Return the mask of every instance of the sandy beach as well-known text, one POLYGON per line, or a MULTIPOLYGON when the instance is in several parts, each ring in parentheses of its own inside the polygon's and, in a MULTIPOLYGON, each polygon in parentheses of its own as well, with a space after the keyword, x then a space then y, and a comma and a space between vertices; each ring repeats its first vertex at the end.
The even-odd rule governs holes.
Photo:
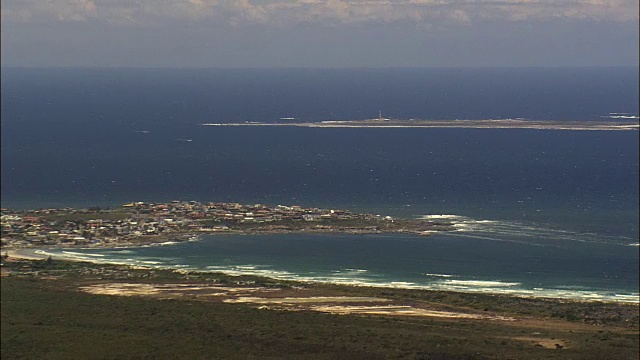
MULTIPOLYGON (((222 274, 164 270, 83 262, 63 263, 60 257, 54 257, 52 262, 40 261, 48 257, 45 249, 8 249, 9 257, 3 267, 3 286, 17 286, 24 283, 27 290, 37 284, 43 288, 47 296, 63 293, 68 297, 83 294, 94 296, 80 301, 100 301, 97 296, 110 296, 115 303, 122 298, 134 298, 146 299, 145 310, 169 303, 171 313, 187 311, 202 306, 204 314, 219 308, 225 311, 246 312, 247 307, 252 309, 250 315, 253 322, 258 317, 276 319, 303 316, 314 321, 330 319, 330 330, 337 321, 347 320, 350 328, 359 321, 369 321, 382 326, 391 326, 393 333, 410 324, 420 326, 419 336, 423 336, 425 327, 455 327, 447 339, 458 339, 461 330, 468 336, 499 342, 502 350, 508 344, 518 349, 518 353, 540 349, 552 351, 585 351, 595 336, 606 339, 614 337, 623 341, 637 333, 631 320, 637 318, 637 308, 621 304, 567 302, 548 299, 524 299, 513 297, 397 289, 380 289, 361 287, 292 283, 263 278, 228 276, 222 274), (613 323, 603 323, 613 318, 617 320, 613 323)), ((624 346, 624 351, 633 352, 634 344, 624 346)), ((76 312, 77 306, 70 305, 71 312, 76 312)), ((242 322, 242 331, 246 331, 246 322, 242 322)), ((144 304, 135 301, 130 304, 144 304)))
POLYGON ((40 260, 47 259, 49 255, 41 253, 42 249, 32 249, 23 248, 19 249, 15 249, 7 250, 2 254, 6 254, 10 258, 16 259, 33 260, 40 260))

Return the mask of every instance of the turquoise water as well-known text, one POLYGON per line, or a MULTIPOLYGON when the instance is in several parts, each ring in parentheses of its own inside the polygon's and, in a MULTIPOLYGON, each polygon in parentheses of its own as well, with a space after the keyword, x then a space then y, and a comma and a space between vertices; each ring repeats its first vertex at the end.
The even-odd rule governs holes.
POLYGON ((466 219, 463 226, 456 232, 425 237, 394 234, 373 235, 319 234, 253 235, 204 235, 192 242, 133 248, 109 249, 62 250, 50 251, 55 256, 62 256, 85 260, 178 269, 261 275, 280 279, 425 289, 501 293, 528 296, 633 302, 638 301, 638 265, 637 246, 611 243, 596 236, 538 227, 531 223, 466 219))

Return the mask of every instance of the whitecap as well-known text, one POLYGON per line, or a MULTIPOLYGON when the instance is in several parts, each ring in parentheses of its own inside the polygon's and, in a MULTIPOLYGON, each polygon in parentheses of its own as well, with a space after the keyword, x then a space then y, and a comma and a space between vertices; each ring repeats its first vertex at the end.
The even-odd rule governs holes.
POLYGON ((135 253, 134 251, 130 250, 116 250, 112 251, 108 251, 105 253, 114 254, 131 254, 135 253))
POLYGON ((448 284, 462 286, 466 286, 489 287, 509 287, 521 285, 520 283, 516 282, 489 281, 481 280, 445 280, 444 282, 448 284))
POLYGON ((444 235, 455 236, 462 236, 487 240, 519 243, 531 245, 544 246, 555 245, 547 241, 543 243, 539 240, 551 240, 568 241, 588 243, 602 243, 629 246, 639 246, 638 243, 629 244, 629 240, 633 240, 633 238, 586 232, 573 231, 564 229, 555 228, 547 224, 539 224, 531 222, 513 221, 510 220, 500 221, 488 219, 475 219, 465 216, 448 214, 450 215, 424 215, 418 218, 426 220, 441 219, 446 219, 452 223, 453 231, 441 233, 444 235))
POLYGON ((258 266, 256 265, 239 265, 234 268, 241 270, 254 270, 258 269, 258 266))
POLYGON ((394 286, 412 286, 416 284, 414 283, 410 282, 394 281, 393 281, 389 283, 394 286))
POLYGON ((431 215, 423 215, 418 218, 421 219, 427 220, 436 219, 449 219, 453 220, 460 219, 467 219, 469 218, 463 216, 450 214, 433 214, 431 215))
POLYGON ((75 252, 69 251, 62 251, 63 254, 76 257, 83 257, 87 256, 92 257, 104 257, 104 255, 100 254, 82 253, 75 252))
POLYGON ((438 277, 449 278, 454 276, 455 275, 446 274, 428 273, 423 274, 426 276, 434 277, 438 277))

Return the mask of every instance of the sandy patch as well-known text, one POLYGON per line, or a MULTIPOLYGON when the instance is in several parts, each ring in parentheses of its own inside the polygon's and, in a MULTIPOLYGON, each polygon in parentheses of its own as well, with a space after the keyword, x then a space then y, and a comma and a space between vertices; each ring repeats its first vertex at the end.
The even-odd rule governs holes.
POLYGON ((36 260, 40 260, 47 259, 49 255, 40 254, 36 252, 38 250, 30 249, 16 249, 14 250, 7 250, 6 252, 7 256, 11 259, 36 260))
POLYGON ((463 313, 457 312, 429 310, 406 305, 397 305, 391 304, 366 306, 360 305, 316 305, 314 304, 333 303, 364 303, 368 302, 375 303, 388 303, 392 300, 382 298, 370 297, 296 297, 274 298, 242 297, 237 298, 230 298, 222 301, 229 303, 250 303, 263 305, 258 308, 265 309, 270 309, 265 305, 272 304, 280 305, 290 310, 308 310, 343 315, 351 314, 399 316, 430 317, 468 319, 479 319, 492 320, 513 321, 513 318, 492 315, 463 313))
POLYGON ((313 310, 341 315, 352 314, 384 315, 401 316, 435 317, 446 318, 479 319, 501 320, 508 321, 515 320, 511 318, 499 316, 494 316, 479 314, 472 314, 456 312, 440 311, 417 308, 405 305, 386 305, 384 306, 316 306, 312 307, 313 310))
POLYGON ((268 289, 257 287, 232 287, 213 284, 203 284, 199 283, 195 284, 184 283, 164 284, 130 283, 106 283, 80 287, 79 289, 86 292, 99 295, 126 296, 160 296, 160 295, 177 297, 185 295, 200 296, 231 297, 244 296, 259 293, 267 293, 277 291, 280 289, 268 289))
POLYGON ((551 349, 560 349, 567 348, 569 344, 568 340, 556 339, 547 338, 527 337, 519 337, 511 339, 529 342, 533 344, 531 345, 551 349))
POLYGON ((391 300, 381 298, 369 297, 349 297, 339 296, 337 297, 295 297, 273 298, 243 297, 232 299, 226 299, 225 302, 234 303, 245 303, 268 304, 297 304, 301 303, 305 304, 312 303, 325 303, 348 302, 387 302, 391 300))
POLYGON ((164 294, 167 295, 173 294, 180 295, 180 293, 207 291, 215 291, 222 294, 226 293, 224 289, 218 288, 214 286, 204 286, 201 284, 155 284, 133 283, 109 283, 105 284, 99 284, 81 287, 80 290, 94 294, 102 295, 125 296, 148 296, 164 294))
POLYGON ((272 304, 278 310, 300 311, 306 310, 343 315, 351 314, 395 316, 428 317, 433 317, 455 319, 468 319, 514 321, 513 318, 484 314, 474 314, 458 312, 431 310, 403 304, 395 304, 389 299, 374 297, 333 296, 305 296, 275 297, 279 294, 286 293, 288 289, 268 289, 257 287, 233 287, 215 284, 187 283, 161 284, 133 283, 105 283, 80 287, 79 290, 98 295, 125 296, 142 296, 162 298, 182 298, 186 296, 230 303, 256 304, 262 309, 269 309, 272 304), (266 295, 274 297, 262 297, 266 295))

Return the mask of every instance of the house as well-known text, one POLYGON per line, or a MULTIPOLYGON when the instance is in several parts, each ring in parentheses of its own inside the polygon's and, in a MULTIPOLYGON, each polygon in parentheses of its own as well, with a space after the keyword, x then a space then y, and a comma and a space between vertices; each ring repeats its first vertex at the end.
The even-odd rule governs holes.
POLYGON ((322 218, 320 214, 303 214, 302 217, 305 221, 320 221, 322 218))

